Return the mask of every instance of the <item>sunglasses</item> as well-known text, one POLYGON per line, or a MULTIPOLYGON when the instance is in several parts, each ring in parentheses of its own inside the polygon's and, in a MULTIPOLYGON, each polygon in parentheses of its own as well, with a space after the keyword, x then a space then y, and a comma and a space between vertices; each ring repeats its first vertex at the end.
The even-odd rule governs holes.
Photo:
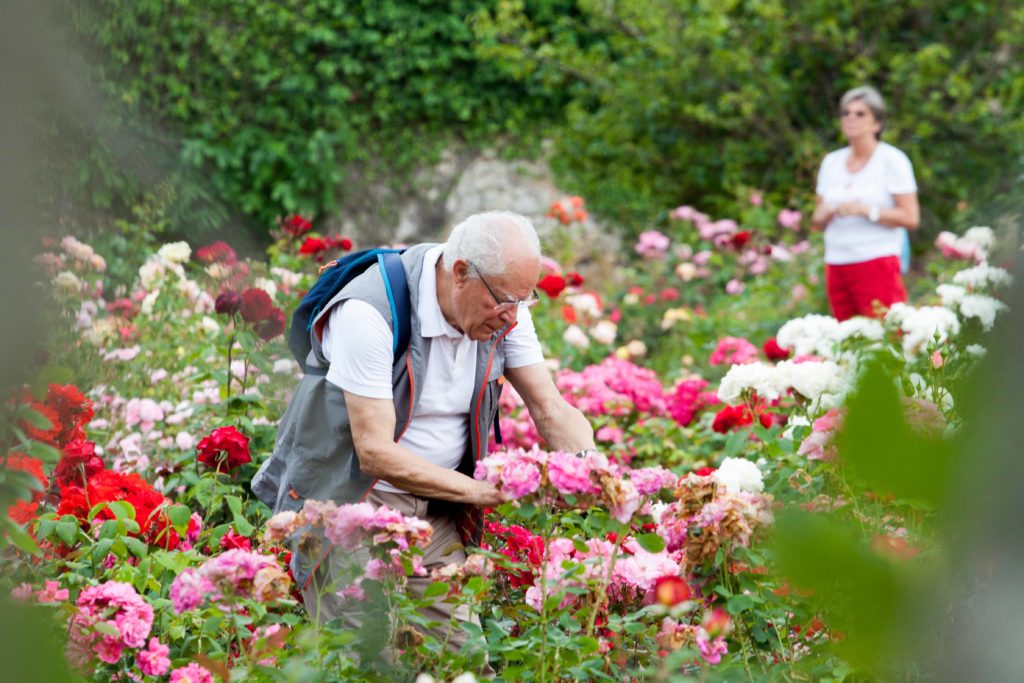
POLYGON ((863 118, 867 116, 870 112, 863 110, 853 110, 845 109, 840 111, 840 118, 845 118, 851 116, 858 118, 863 118))
POLYGON ((539 297, 535 289, 528 298, 520 300, 510 300, 499 297, 497 293, 492 289, 483 276, 479 268, 472 263, 467 261, 468 264, 474 269, 487 290, 494 300, 496 305, 492 308, 492 312, 503 313, 517 308, 521 305, 527 308, 531 307, 539 302, 539 297))

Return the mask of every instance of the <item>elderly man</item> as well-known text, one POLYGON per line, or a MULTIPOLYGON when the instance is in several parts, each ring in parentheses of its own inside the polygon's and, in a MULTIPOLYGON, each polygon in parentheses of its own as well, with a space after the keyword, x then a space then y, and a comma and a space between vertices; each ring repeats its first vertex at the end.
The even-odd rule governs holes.
MULTIPOLYGON (((446 244, 423 244, 408 249, 401 257, 407 276, 412 311, 412 336, 404 357, 394 358, 391 310, 380 273, 374 266, 355 279, 327 304, 313 322, 311 366, 326 369, 323 376, 312 370, 303 380, 282 421, 274 454, 253 480, 253 491, 276 510, 299 508, 305 499, 351 502, 364 500, 428 520, 435 529, 423 563, 427 569, 466 559, 465 544, 479 543, 480 507, 498 504, 500 497, 493 485, 472 478, 476 460, 486 456, 488 437, 496 416, 503 377, 508 379, 523 398, 540 433, 552 449, 572 451, 594 448, 593 433, 587 419, 560 396, 546 367, 528 308, 537 301, 534 287, 540 272, 540 246, 535 230, 526 218, 507 211, 473 215, 454 228, 446 244)), ((297 549, 293 567, 311 616, 322 622, 346 614, 347 606, 332 578, 350 558, 321 547, 297 549)), ((451 607, 439 602, 424 616, 447 624, 451 607)), ((464 633, 442 634, 456 650, 465 640, 464 633)), ((412 578, 410 589, 421 592, 430 580, 412 578)))

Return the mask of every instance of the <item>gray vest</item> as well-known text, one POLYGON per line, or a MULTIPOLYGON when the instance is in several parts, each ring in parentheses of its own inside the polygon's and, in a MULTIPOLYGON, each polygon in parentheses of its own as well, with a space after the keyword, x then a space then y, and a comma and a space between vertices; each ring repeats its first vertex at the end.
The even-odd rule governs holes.
MULTIPOLYGON (((326 305, 314 320, 311 332, 312 349, 306 364, 315 369, 302 378, 281 420, 272 456, 264 462, 251 482, 254 494, 276 512, 300 509, 305 500, 331 500, 339 504, 357 502, 367 494, 376 481, 361 471, 354 447, 343 391, 325 379, 328 362, 324 356, 319 335, 334 304, 349 299, 359 299, 374 305, 393 328, 394 324, 383 280, 376 264, 353 280, 326 305)), ((408 426, 420 397, 432 340, 422 336, 418 314, 419 282, 425 252, 436 244, 423 244, 408 249, 402 256, 409 286, 412 313, 410 346, 393 368, 393 396, 396 418, 395 441, 399 439, 408 426)), ((501 377, 505 367, 504 340, 512 325, 494 333, 488 342, 478 344, 474 393, 470 411, 469 443, 457 471, 473 477, 476 460, 486 455, 489 432, 497 413, 501 377)), ((479 528, 471 528, 463 536, 470 541, 479 541, 479 528)))

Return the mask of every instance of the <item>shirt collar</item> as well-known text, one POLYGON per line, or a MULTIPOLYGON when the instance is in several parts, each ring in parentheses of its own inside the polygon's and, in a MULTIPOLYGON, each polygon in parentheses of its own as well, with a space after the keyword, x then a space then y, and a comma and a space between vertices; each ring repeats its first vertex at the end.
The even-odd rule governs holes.
POLYGON ((419 299, 417 307, 417 314, 419 318, 422 336, 429 338, 445 336, 457 339, 464 336, 445 320, 437 297, 436 278, 436 265, 443 252, 444 244, 440 244, 430 249, 425 253, 419 283, 419 299))

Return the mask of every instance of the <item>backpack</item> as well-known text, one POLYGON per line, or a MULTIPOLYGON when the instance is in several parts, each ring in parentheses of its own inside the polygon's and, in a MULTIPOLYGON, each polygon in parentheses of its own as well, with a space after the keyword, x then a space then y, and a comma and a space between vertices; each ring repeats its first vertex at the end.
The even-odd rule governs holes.
POLYGON ((375 263, 379 264, 391 310, 393 325, 393 351, 396 364, 408 347, 411 337, 411 305, 405 269, 401 259, 402 249, 375 248, 353 252, 330 264, 324 269, 316 282, 305 295, 293 314, 288 339, 289 348, 305 374, 325 374, 325 369, 307 367, 306 361, 312 348, 310 336, 313 322, 326 304, 351 281, 375 263))

